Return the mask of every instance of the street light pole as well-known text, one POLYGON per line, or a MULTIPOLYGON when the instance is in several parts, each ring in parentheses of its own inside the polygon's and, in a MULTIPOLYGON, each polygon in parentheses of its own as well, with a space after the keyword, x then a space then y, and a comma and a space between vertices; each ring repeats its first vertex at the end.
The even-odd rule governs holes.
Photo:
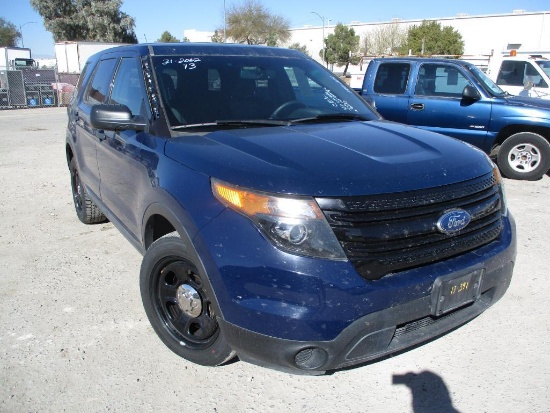
POLYGON ((318 13, 313 11, 310 13, 312 13, 318 16, 322 21, 322 55, 323 63, 325 63, 325 43, 324 45, 325 37, 325 18, 318 13))
POLYGON ((21 43, 23 48, 24 48, 24 44, 22 28, 26 25, 29 24, 35 24, 38 22, 27 22, 22 25, 19 26, 20 30, 19 30, 21 37, 21 43))
POLYGON ((226 1, 224 0, 223 4, 224 6, 224 33, 223 42, 226 43, 226 1))

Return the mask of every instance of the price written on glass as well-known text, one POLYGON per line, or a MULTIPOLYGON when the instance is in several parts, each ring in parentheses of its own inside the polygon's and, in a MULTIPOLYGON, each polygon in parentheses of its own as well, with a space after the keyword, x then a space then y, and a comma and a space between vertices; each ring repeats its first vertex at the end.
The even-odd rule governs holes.
POLYGON ((450 290, 450 294, 453 295, 457 293, 463 292, 463 291, 467 290, 469 286, 469 282, 462 282, 462 283, 455 285, 452 286, 450 290))

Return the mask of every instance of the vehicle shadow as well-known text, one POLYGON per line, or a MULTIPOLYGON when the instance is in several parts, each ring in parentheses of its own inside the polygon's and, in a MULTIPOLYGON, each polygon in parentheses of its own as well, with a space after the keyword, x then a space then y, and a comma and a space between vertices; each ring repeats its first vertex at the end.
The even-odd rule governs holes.
POLYGON ((394 374, 392 380, 393 385, 405 385, 411 390, 412 396, 412 411, 415 413, 461 413, 453 405, 449 391, 442 378, 433 372, 427 371, 423 371, 419 373, 394 374))

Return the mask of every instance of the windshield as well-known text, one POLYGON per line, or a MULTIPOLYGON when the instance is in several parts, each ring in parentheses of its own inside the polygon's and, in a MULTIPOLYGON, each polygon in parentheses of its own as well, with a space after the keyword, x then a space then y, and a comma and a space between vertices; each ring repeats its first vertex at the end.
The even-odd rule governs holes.
POLYGON ((370 120, 379 118, 365 102, 320 65, 309 59, 302 58, 247 56, 153 56, 153 63, 161 95, 171 127, 181 128, 190 125, 213 124, 226 125, 247 120, 249 125, 279 125, 302 119, 328 119, 330 114, 335 119, 346 120, 370 120))
POLYGON ((539 65, 539 66, 546 74, 546 75, 550 77, 550 60, 546 60, 540 61, 541 60, 535 62, 539 65))
POLYGON ((476 66, 473 65, 469 67, 471 72, 488 92, 494 96, 501 96, 507 93, 504 91, 495 83, 480 69, 476 66))

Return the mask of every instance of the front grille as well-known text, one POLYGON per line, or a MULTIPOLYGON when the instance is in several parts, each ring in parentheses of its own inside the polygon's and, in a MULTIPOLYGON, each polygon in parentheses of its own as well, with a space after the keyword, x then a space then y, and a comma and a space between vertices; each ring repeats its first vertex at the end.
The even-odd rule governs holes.
POLYGON ((339 198, 317 198, 317 201, 347 256, 361 275, 368 279, 375 280, 393 272, 443 260, 480 247, 493 241, 498 237, 502 229, 500 188, 492 173, 478 178, 457 184, 425 190, 383 195, 339 198), (470 224, 459 232, 449 235, 443 234, 437 228, 436 223, 444 212, 458 207, 468 212, 472 218, 470 224))

